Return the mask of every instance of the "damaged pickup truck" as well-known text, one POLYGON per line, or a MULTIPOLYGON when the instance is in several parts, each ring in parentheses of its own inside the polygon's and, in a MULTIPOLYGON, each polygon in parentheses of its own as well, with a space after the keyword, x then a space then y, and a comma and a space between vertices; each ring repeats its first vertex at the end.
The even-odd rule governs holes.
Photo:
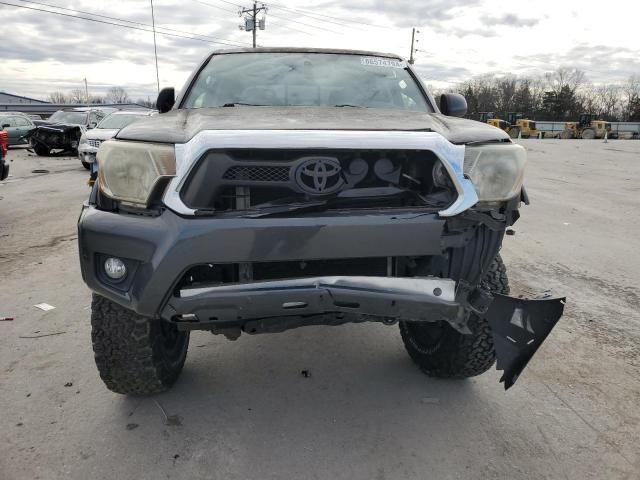
POLYGON ((99 177, 79 219, 79 249, 83 278, 94 293, 92 305, 92 339, 98 371, 109 390, 125 394, 143 394, 164 391, 176 381, 184 365, 191 330, 207 330, 234 340, 243 334, 277 332, 308 325, 338 325, 353 321, 398 324, 407 353, 427 376, 464 379, 487 371, 496 361, 506 388, 511 386, 563 313, 564 298, 527 299, 510 297, 506 269, 499 253, 506 228, 518 220, 520 204, 529 202, 523 186, 526 151, 500 130, 462 117, 467 104, 461 95, 443 94, 439 107, 407 63, 398 56, 360 51, 296 49, 255 49, 214 52, 199 66, 176 99, 172 88, 161 91, 157 104, 161 114, 124 127, 114 139, 103 143, 98 153, 99 177))

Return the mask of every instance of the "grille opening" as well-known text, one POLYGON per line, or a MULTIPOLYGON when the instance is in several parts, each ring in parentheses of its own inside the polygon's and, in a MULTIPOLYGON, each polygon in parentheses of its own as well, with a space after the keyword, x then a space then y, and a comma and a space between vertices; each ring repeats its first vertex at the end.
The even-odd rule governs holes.
POLYGON ((347 275, 376 276, 387 276, 388 270, 388 261, 386 257, 379 258, 367 258, 289 261, 283 262, 255 262, 248 264, 235 263, 227 264, 211 264, 194 266, 185 273, 175 289, 175 295, 183 288, 195 288, 240 283, 248 281, 262 281, 325 276, 343 276, 347 275), (252 271, 251 279, 246 280, 246 270, 252 271))
POLYGON ((240 150, 211 151, 200 160, 187 180, 181 192, 182 199, 186 205, 197 210, 213 210, 219 213, 259 209, 284 204, 327 201, 326 209, 383 208, 427 206, 435 208, 445 208, 455 200, 454 188, 446 172, 440 173, 434 182, 434 167, 439 164, 439 160, 431 151, 316 150, 240 150), (312 189, 323 182, 322 175, 328 172, 322 169, 314 170, 313 160, 319 158, 329 159, 339 167, 324 183, 332 191, 325 194, 321 188, 317 191, 312 189), (311 167, 305 162, 311 158, 311 167))

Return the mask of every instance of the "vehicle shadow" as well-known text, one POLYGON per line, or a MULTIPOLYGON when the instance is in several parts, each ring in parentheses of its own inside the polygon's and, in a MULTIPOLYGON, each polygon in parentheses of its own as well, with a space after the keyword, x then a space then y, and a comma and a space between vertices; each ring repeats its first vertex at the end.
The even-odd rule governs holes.
MULTIPOLYGON (((172 390, 164 394, 140 398, 122 398, 117 408, 132 421, 152 421, 157 427, 148 432, 148 442, 166 437, 167 455, 178 455, 182 462, 188 462, 191 474, 196 476, 222 466, 231 478, 385 478, 424 478, 425 464, 436 458, 441 458, 436 469, 451 479, 451 467, 464 473, 464 462, 452 464, 453 459, 486 454, 486 433, 473 418, 480 415, 482 425, 495 423, 495 405, 475 379, 456 381, 429 379, 415 367, 404 350, 396 327, 366 324, 335 327, 308 327, 278 335, 243 336, 235 343, 200 331, 192 336, 189 358, 181 378, 172 390), (451 448, 461 450, 452 456, 451 448)), ((502 387, 492 380, 489 388, 501 393, 502 387)), ((128 448, 140 448, 140 444, 130 443, 128 448)))

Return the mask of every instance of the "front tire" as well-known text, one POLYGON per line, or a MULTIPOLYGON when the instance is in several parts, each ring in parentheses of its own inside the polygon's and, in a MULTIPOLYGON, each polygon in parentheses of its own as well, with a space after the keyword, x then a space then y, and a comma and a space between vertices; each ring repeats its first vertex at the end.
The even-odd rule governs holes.
POLYGON ((103 297, 94 294, 91 307, 92 340, 96 363, 102 380, 111 391, 122 394, 150 394, 165 391, 173 385, 181 373, 186 358, 189 340, 189 332, 181 332, 169 322, 143 317, 103 297))
POLYGON ((36 144, 32 146, 35 152, 38 156, 49 156, 51 151, 47 146, 46 148, 43 144, 36 143, 36 144))
MULTIPOLYGON (((401 336, 408 354, 421 370, 427 375, 439 378, 466 378, 479 375, 491 368, 495 361, 495 354, 492 334, 488 321, 472 313, 468 323, 471 334, 462 334, 443 321, 431 323, 400 322, 400 328, 401 336)), ((506 269, 501 257, 497 255, 481 283, 483 287, 494 293, 509 294, 509 286, 506 269)))
POLYGON ((91 168, 91 164, 82 160, 81 161, 82 165, 86 170, 90 170, 91 168))
POLYGON ((582 139, 584 139, 591 140, 596 138, 596 131, 590 128, 586 128, 588 129, 584 129, 581 135, 582 139))

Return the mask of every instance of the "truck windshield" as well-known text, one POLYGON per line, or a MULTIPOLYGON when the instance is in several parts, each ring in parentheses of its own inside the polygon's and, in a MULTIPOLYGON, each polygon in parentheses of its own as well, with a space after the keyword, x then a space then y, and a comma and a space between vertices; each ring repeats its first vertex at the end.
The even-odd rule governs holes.
POLYGON ((392 58, 344 54, 304 53, 238 53, 214 55, 195 79, 182 104, 182 108, 200 108, 230 106, 237 104, 260 106, 315 106, 324 107, 343 106, 394 109, 428 112, 433 112, 412 76, 400 60, 392 58))
POLYGON ((147 115, 135 114, 112 114, 100 122, 97 126, 98 129, 119 129, 123 128, 131 123, 136 120, 146 116, 147 115))
POLYGON ((87 123, 87 112, 79 112, 65 111, 59 110, 52 115, 49 119, 52 122, 65 123, 72 124, 83 125, 87 123))

